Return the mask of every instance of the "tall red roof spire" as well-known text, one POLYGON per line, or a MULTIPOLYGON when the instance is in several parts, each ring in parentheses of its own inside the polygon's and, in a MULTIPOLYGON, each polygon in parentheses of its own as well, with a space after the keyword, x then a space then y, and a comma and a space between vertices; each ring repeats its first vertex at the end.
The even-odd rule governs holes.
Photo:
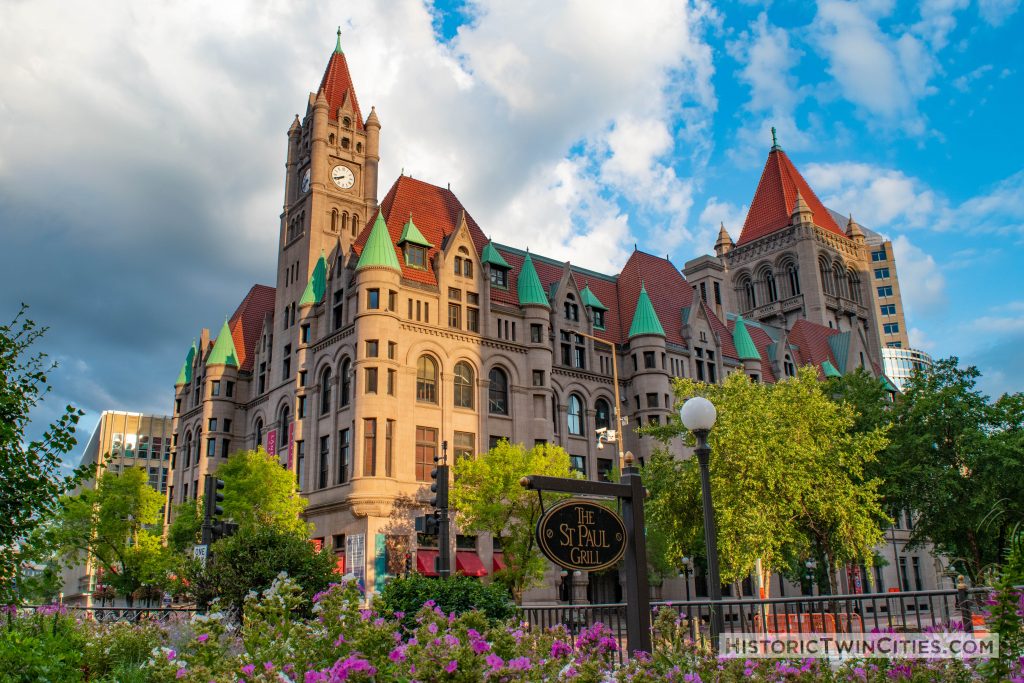
POLYGON ((846 236, 785 153, 778 145, 773 131, 773 145, 770 151, 742 230, 735 245, 740 246, 788 226, 798 193, 810 208, 816 225, 839 235, 846 236))
POLYGON ((363 120, 345 56, 341 46, 341 32, 339 27, 337 35, 337 43, 326 68, 321 82, 317 92, 323 92, 328 102, 328 111, 330 120, 337 120, 337 110, 348 100, 353 112, 354 125, 359 131, 363 129, 363 120))

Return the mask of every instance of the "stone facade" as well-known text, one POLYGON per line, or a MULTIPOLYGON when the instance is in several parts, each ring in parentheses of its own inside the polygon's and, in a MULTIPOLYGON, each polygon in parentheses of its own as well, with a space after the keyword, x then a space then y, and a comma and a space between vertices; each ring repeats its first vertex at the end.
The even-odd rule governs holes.
MULTIPOLYGON (((656 445, 634 433, 636 425, 666 421, 673 411, 670 378, 679 375, 717 383, 730 372, 745 372, 764 382, 783 378, 805 363, 844 371, 859 365, 880 373, 879 345, 867 285, 867 249, 862 238, 817 226, 817 214, 798 201, 783 208, 787 225, 755 239, 721 239, 718 254, 687 263, 686 278, 669 260, 636 250, 618 274, 604 274, 492 242, 451 190, 401 175, 378 205, 376 196, 381 124, 374 111, 363 121, 340 44, 304 114, 289 130, 276 288, 254 286, 214 340, 205 329, 188 355, 175 388, 173 485, 167 490, 171 505, 202 496, 201 482, 233 449, 263 446, 297 475, 317 542, 330 545, 349 570, 377 588, 410 549, 430 558, 429 547, 416 548, 412 517, 426 509, 433 456, 445 453, 451 458, 483 452, 502 438, 531 446, 542 441, 563 446, 586 477, 600 478, 617 465, 617 451, 630 450, 643 462, 656 445), (599 427, 619 432, 619 441, 603 447, 596 435, 599 427), (740 355, 735 338, 745 329, 756 349, 740 355), (786 290, 789 265, 800 271, 797 290, 786 290), (624 426, 616 430, 614 372, 624 426), (764 273, 778 272, 774 299, 764 273)), ((489 573, 502 560, 488 539, 456 536, 460 566, 469 573, 489 573)), ((608 601, 622 598, 616 576, 572 576, 578 600, 608 601)), ((527 596, 532 601, 558 600, 560 577, 553 568, 544 587, 527 596)), ((768 164, 784 153, 773 148, 768 164)))

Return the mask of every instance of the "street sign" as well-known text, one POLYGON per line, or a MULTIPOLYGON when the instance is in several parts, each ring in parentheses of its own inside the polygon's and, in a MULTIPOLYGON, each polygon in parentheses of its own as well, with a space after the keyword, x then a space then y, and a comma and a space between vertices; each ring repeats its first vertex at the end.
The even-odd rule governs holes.
POLYGON ((625 553, 627 537, 625 524, 618 515, 606 507, 595 502, 582 500, 568 500, 559 503, 548 509, 537 524, 537 539, 543 554, 554 563, 568 570, 597 571, 607 568, 617 563, 625 553))
POLYGON ((207 559, 208 551, 208 545, 204 544, 194 545, 193 552, 193 557, 198 560, 205 567, 207 559))

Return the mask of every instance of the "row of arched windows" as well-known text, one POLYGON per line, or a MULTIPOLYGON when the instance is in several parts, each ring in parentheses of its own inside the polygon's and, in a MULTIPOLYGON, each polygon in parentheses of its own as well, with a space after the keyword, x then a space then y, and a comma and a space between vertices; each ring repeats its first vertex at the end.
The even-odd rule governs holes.
POLYGON ((770 264, 765 264, 759 267, 753 277, 749 274, 745 274, 739 277, 737 288, 739 292, 741 308, 745 311, 786 298, 799 295, 801 291, 798 264, 792 259, 781 262, 778 271, 782 279, 780 283, 775 270, 770 264))
POLYGON ((819 260, 819 269, 824 292, 829 295, 850 299, 858 303, 862 302, 860 277, 855 269, 846 268, 840 260, 830 263, 826 256, 821 256, 819 260))
POLYGON ((359 218, 358 214, 352 214, 351 219, 347 211, 339 213, 337 209, 333 209, 331 215, 331 224, 330 226, 331 232, 336 233, 340 231, 350 231, 351 237, 356 238, 359 224, 359 218))

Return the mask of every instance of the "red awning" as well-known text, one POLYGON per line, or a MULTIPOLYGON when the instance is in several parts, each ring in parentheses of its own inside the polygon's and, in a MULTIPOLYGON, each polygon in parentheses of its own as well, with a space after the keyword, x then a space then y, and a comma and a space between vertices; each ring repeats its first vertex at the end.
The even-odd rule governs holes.
POLYGON ((492 558, 493 572, 504 570, 506 566, 504 561, 504 557, 502 552, 494 552, 492 558))
POLYGON ((416 551, 417 565, 417 572, 425 576, 432 577, 439 576, 435 568, 435 561, 439 554, 438 550, 425 550, 421 549, 416 551))
POLYGON ((475 551, 456 551, 456 571, 465 575, 473 577, 481 577, 486 575, 487 571, 479 557, 475 551))
POLYGON ((334 573, 344 576, 346 573, 346 569, 345 556, 341 555, 336 558, 334 573))

